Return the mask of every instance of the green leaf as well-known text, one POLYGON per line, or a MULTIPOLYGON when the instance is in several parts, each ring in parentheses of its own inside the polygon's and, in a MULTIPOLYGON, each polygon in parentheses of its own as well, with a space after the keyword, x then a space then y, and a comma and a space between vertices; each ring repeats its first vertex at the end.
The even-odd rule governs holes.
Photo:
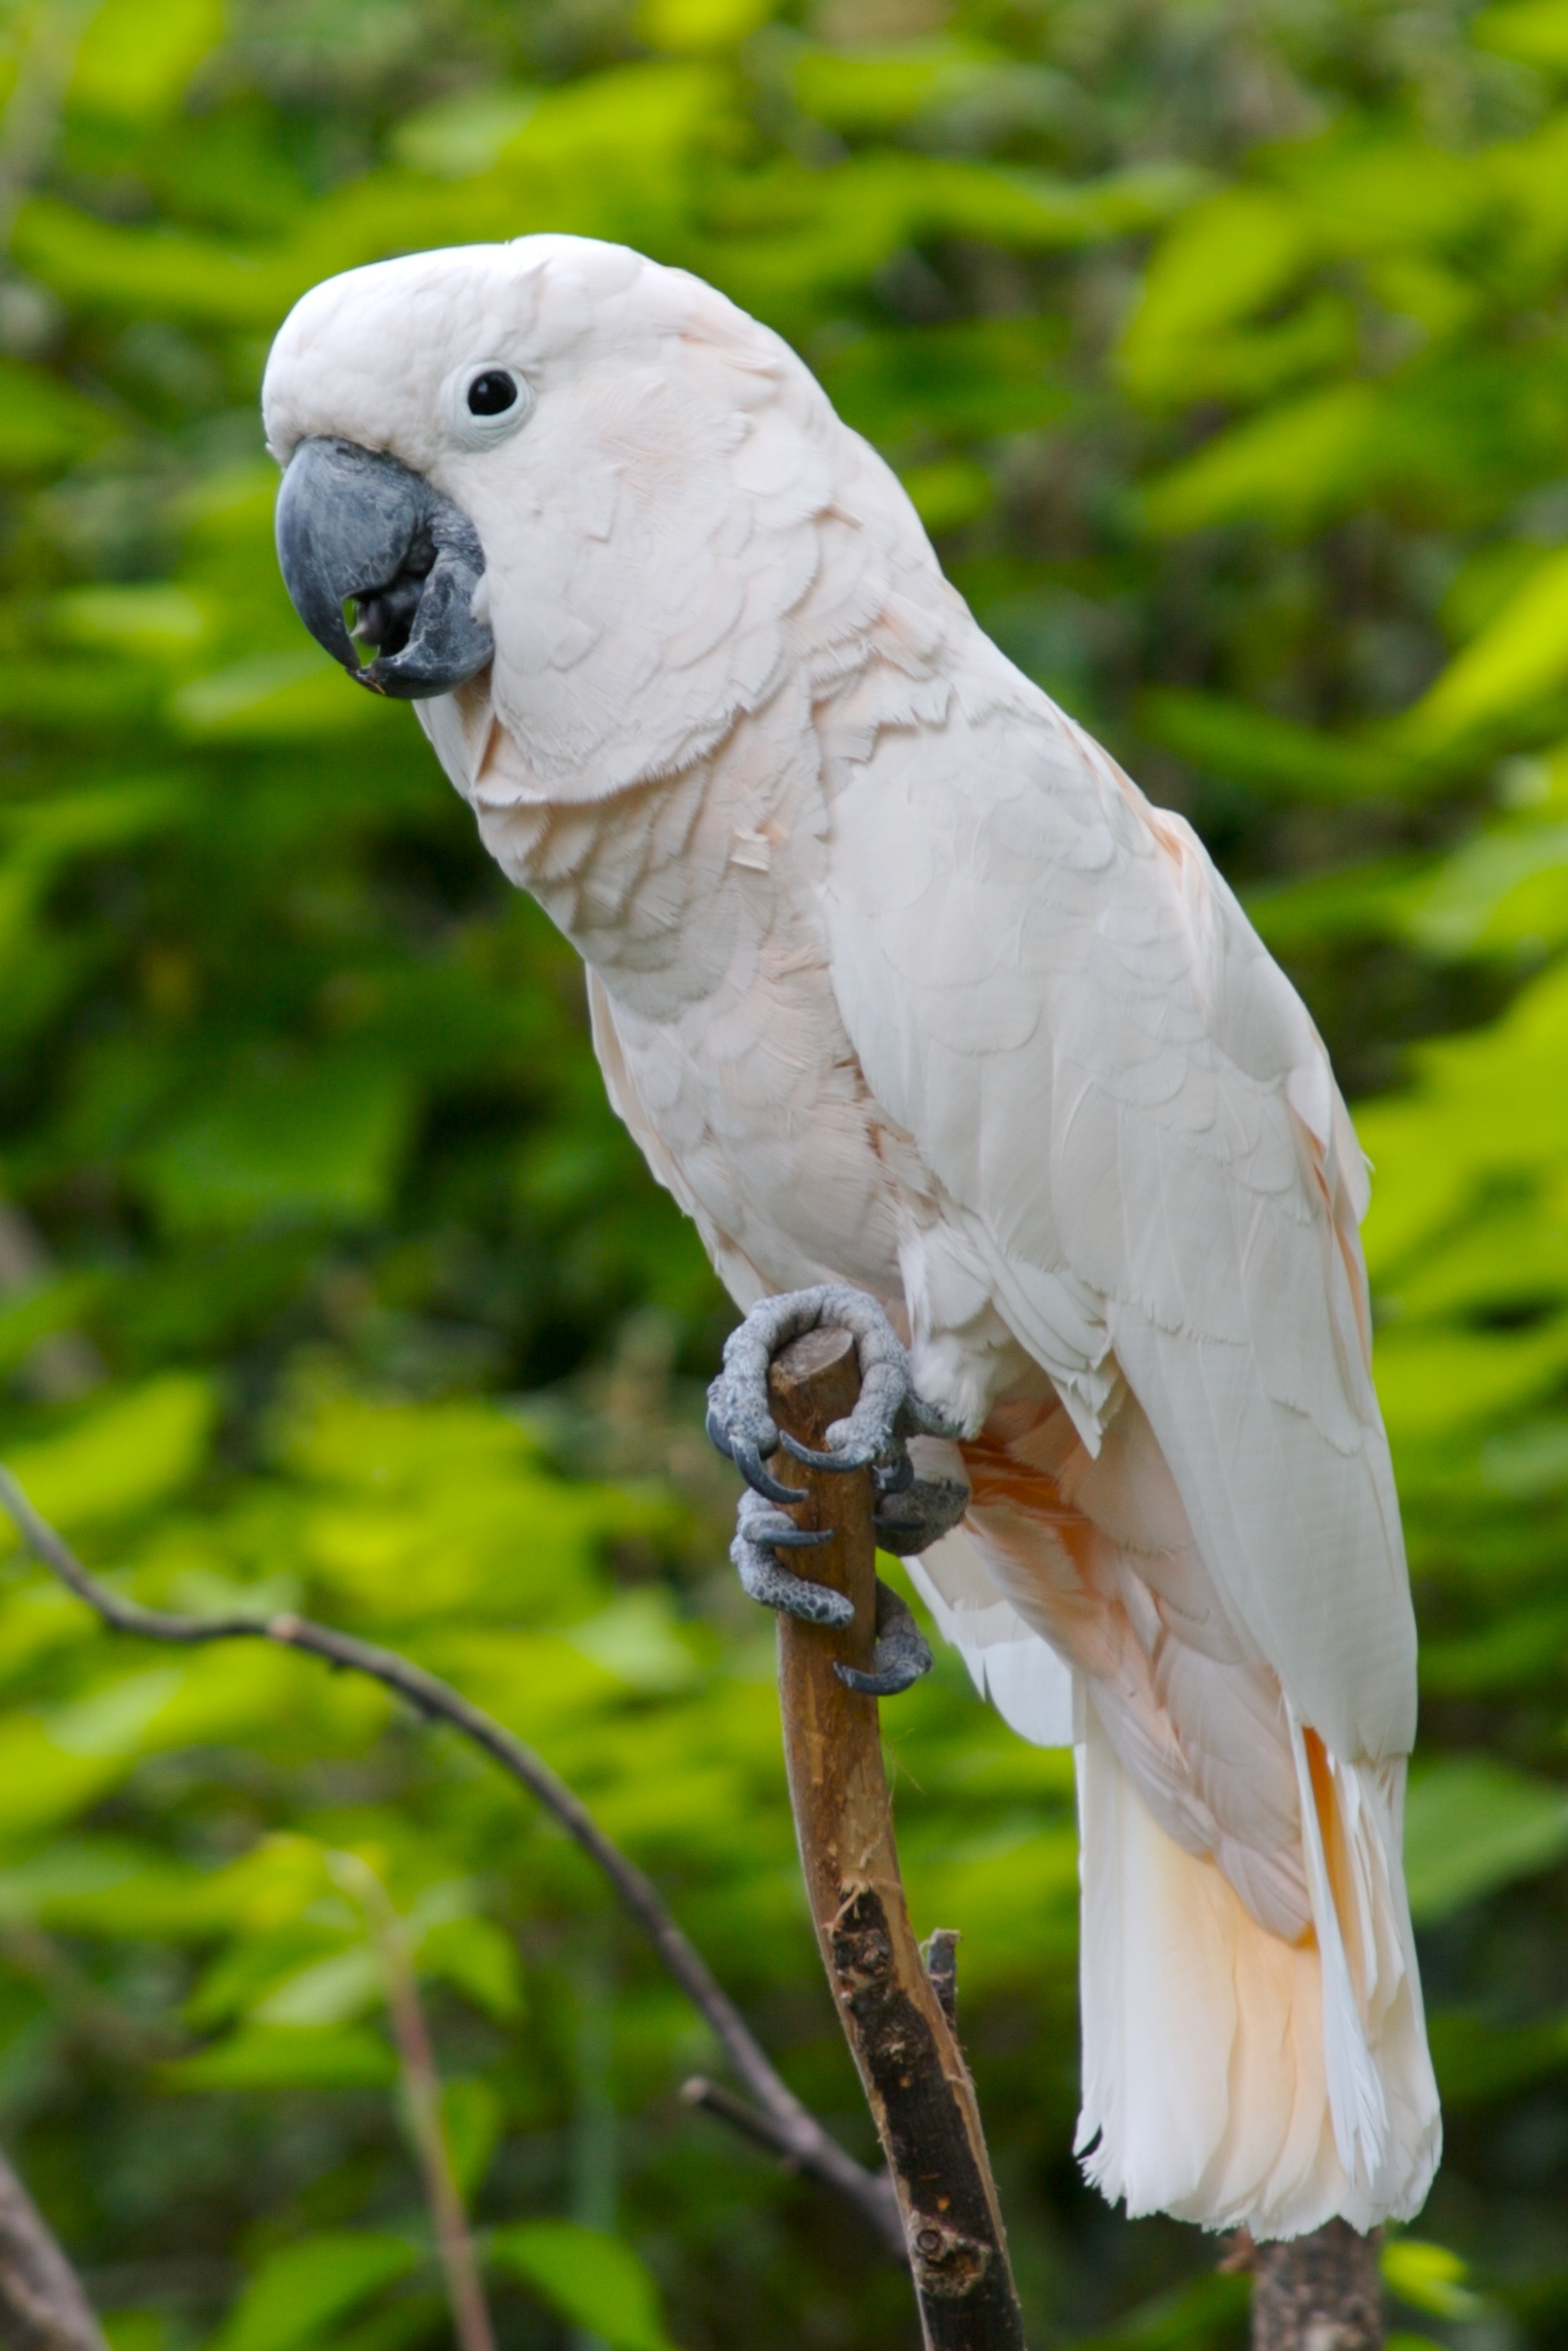
POLYGON ((1552 1866, 1568 1851, 1568 1790, 1527 1776, 1482 1755, 1447 1759, 1411 1780, 1406 1815, 1406 1868, 1411 1913, 1418 1922, 1429 1923, 1505 1885, 1552 1866))
POLYGON ((1523 1309, 1537 1322, 1549 1305, 1568 1302, 1568 1217, 1547 1200, 1504 1195, 1475 1206, 1457 1230, 1430 1244, 1420 1262, 1403 1268, 1392 1300, 1401 1324, 1414 1319, 1426 1323, 1438 1317, 1481 1318, 1502 1309, 1523 1309))
POLYGON ((1428 2029, 1436 2074, 1444 2107, 1454 2109, 1504 2096, 1546 2081, 1568 2066, 1568 2019, 1559 2018, 1544 2024, 1499 2027, 1461 2012, 1440 2011, 1429 2016, 1428 2029))
POLYGON ((1244 2275, 1210 2272, 1137 2305, 1120 2322, 1089 2336, 1075 2339, 1071 2351, 1210 2351, 1234 2342, 1238 2326, 1244 2321, 1251 2298, 1251 2283, 1244 2275))
POLYGON ((820 371, 826 388, 845 420, 888 449, 924 438, 985 440, 1045 425, 1063 410, 1067 396, 1055 370, 1060 342, 1047 322, 1024 319, 980 319, 930 328, 859 334, 826 356, 820 371))
POLYGON ((874 134, 891 130, 935 106, 964 97, 995 74, 995 60, 986 51, 953 41, 932 39, 859 50, 816 48, 802 50, 796 63, 794 82, 796 99, 805 113, 837 130, 874 134))
POLYGON ((384 1212, 415 1105, 411 1072, 363 1051, 246 1067, 242 1063, 214 1085, 137 1159, 137 1171, 169 1229, 185 1233, 237 1229, 263 1218, 370 1220, 384 1212))
POLYGON ((1503 0, 1503 4, 1482 9, 1470 22, 1470 37, 1480 47, 1552 72, 1568 74, 1568 0, 1503 0))
POLYGON ((1557 1417, 1531 1422, 1489 1438, 1482 1451, 1482 1472, 1488 1486, 1501 1495, 1521 1499, 1568 1491, 1568 1418, 1557 1417))
POLYGON ((527 88, 502 85, 462 91, 436 101, 404 118, 392 135, 391 146, 395 158, 410 169, 437 178, 459 180, 491 170, 532 116, 539 102, 539 91, 527 88))
POLYGON ((176 722, 196 739, 267 744, 320 740, 323 736, 357 733, 387 723, 387 714, 375 696, 355 686, 339 665, 306 645, 253 656, 182 686, 172 698, 171 709, 176 722))
POLYGON ((420 1974, 443 1977, 465 1995, 479 2009, 503 2024, 518 2015, 523 2002, 516 1946, 500 1927, 487 1918, 471 1916, 441 1921, 418 1939, 416 1956, 420 1974))
MULTIPOLYGON (((1568 1045, 1568 969, 1552 968, 1517 995, 1502 1018, 1487 1029, 1422 1047, 1415 1057, 1419 1083, 1408 1091, 1362 1106, 1357 1118, 1362 1140, 1377 1173, 1367 1229, 1369 1255, 1380 1282, 1463 1214, 1479 1193, 1500 1185, 1515 1192, 1554 1173, 1568 1156, 1568 1092, 1560 1079, 1568 1045)), ((1515 1342, 1521 1345, 1538 1335, 1521 1332, 1515 1342)))
POLYGON ((1397 1323, 1377 1335, 1373 1369, 1378 1394, 1397 1455, 1404 1445, 1446 1441, 1538 1401, 1550 1393, 1568 1367, 1568 1317, 1557 1315, 1540 1327, 1517 1331, 1470 1330, 1445 1326, 1412 1327, 1397 1323))
POLYGON ((664 1591, 642 1590, 621 1594, 608 1609, 585 1622, 571 1627, 566 1636, 573 1646, 636 1690, 662 1694, 691 1688, 702 1678, 695 1656, 680 1636, 672 1602, 664 1591))
POLYGON ((1358 491, 1370 478, 1377 445, 1378 399, 1370 385, 1346 382, 1315 392, 1221 432, 1191 458, 1155 478, 1144 494, 1144 513, 1153 531, 1169 536, 1244 520, 1266 520, 1288 533, 1301 534, 1358 491))
POLYGON ((14 358, 0 358, 0 477, 16 479, 55 470, 88 455, 107 436, 112 424, 104 411, 43 369, 14 358))
POLYGON ((75 1754, 55 1743, 44 1723, 27 1715, 14 1714, 0 1719, 0 1837, 13 1840, 36 1834, 84 1812, 125 1777, 130 1763, 119 1755, 75 1754))
MULTIPOLYGON (((45 1518, 70 1529, 136 1512, 187 1485, 204 1463, 217 1407, 211 1383, 196 1374, 171 1372, 95 1407, 59 1435, 13 1448, 6 1464, 45 1518)), ((0 1554, 14 1547, 18 1539, 8 1519, 0 1519, 0 1554)))
POLYGON ((985 468, 970 458, 954 456, 924 466, 910 468, 903 474, 904 486, 928 533, 934 537, 958 528, 978 518, 995 502, 995 482, 985 468))
POLYGON ((50 1715, 47 1728, 53 1744, 72 1756, 112 1759, 134 1756, 141 1751, 145 1733, 182 1689, 187 1678, 184 1666, 170 1664, 117 1677, 50 1715))
POLYGON ((206 1873, 164 1861, 137 1839, 55 1835, 43 1850, 0 1873, 0 1917, 26 1920, 66 1933, 170 1942, 211 1936, 211 1921, 203 1906, 211 1879, 206 1873))
POLYGON ((105 1296, 110 1284, 101 1276, 88 1272, 71 1274, 46 1282, 16 1299, 0 1302, 0 1376, 12 1371, 29 1356, 40 1340, 71 1327, 105 1296))
POLYGON ((270 331, 307 282, 293 256, 258 255, 163 228, 144 229, 112 225, 55 197, 38 196, 21 205, 14 231, 14 247, 20 266, 69 301, 92 310, 270 331))
POLYGON ((129 586, 102 585, 68 591, 55 598, 50 611, 54 634, 72 643, 101 646, 170 661, 186 660, 212 629, 213 617, 208 607, 186 588, 167 583, 129 586))
POLYGON ((1258 886, 1242 893, 1242 905, 1261 937, 1276 955, 1290 956, 1309 948, 1355 938, 1396 937, 1405 927, 1411 899, 1431 874, 1431 859, 1411 855, 1361 861, 1297 880, 1258 886))
POLYGON ((1427 887, 1410 893, 1405 926, 1409 937, 1430 954, 1450 957, 1531 943, 1544 949, 1568 940, 1568 823, 1492 826, 1445 860, 1427 887))
POLYGON ((1478 2317, 1484 2307, 1481 2298, 1463 2285, 1469 2268, 1462 2257, 1444 2247, 1403 2235, 1388 2239, 1379 2257, 1382 2276, 1390 2291, 1411 2306, 1445 2320, 1458 2321, 1478 2317))
POLYGON ((486 2246, 490 2261, 526 2283, 567 2322, 602 2336, 614 2351, 674 2351, 663 2326, 658 2288, 637 2256, 621 2238, 565 2222, 538 2221, 493 2231, 486 2246))
POLYGON ((341 2024, 379 2005, 384 1996, 384 1973, 374 1951, 361 1945, 318 1960, 276 1985, 252 2013, 257 2025, 298 2028, 341 2024))
POLYGON ((100 0, 78 46, 68 95, 69 103, 97 115, 136 124, 148 123, 173 107, 199 60, 223 39, 224 23, 223 0, 162 0, 151 11, 142 0, 100 0))
POLYGON ((634 18, 639 36, 652 47, 679 54, 713 55, 735 48, 766 22, 771 12, 772 0, 639 0, 634 18))
POLYGON ((159 2069, 159 2081, 169 2089, 192 2092, 294 2089, 389 2088, 397 2079, 397 2062, 386 2043, 367 2027, 283 2027, 251 2023, 222 2042, 186 2058, 171 2061, 159 2069))
POLYGON ((1391 133, 1372 125, 1344 121, 1318 139, 1295 142, 1276 151, 1272 160, 1278 177, 1306 208, 1321 238, 1343 252, 1360 254, 1431 245, 1450 245, 1463 237, 1495 203, 1495 189, 1485 159, 1428 138, 1391 133))
POLYGON ((1427 695, 1407 713, 1403 732, 1412 747, 1433 747, 1508 723, 1559 694, 1568 684, 1568 551, 1537 565, 1481 633, 1460 653, 1427 695))
POLYGON ((208 2351, 289 2351, 356 2308, 382 2287, 421 2266, 423 2256, 407 2240, 382 2234, 343 2232, 314 2237, 274 2252, 262 2262, 214 2339, 208 2351))
POLYGON ((1138 708, 1139 725, 1150 735, 1215 773, 1242 783, 1271 799, 1336 802, 1403 793, 1418 779, 1419 769, 1406 754, 1374 742, 1347 740, 1296 724, 1250 705, 1186 690, 1164 689, 1143 695, 1138 708))
POLYGON ((442 2121, 449 2155, 461 2193, 470 2201, 482 2185, 501 2140, 505 2118, 501 2096, 488 2077, 472 2075, 448 2079, 442 2090, 442 2121))
POLYGON ((1217 388, 1212 371, 1218 331, 1252 315, 1296 282, 1313 255, 1318 233, 1308 210, 1270 191, 1236 188, 1191 209, 1158 246, 1145 275, 1141 296, 1123 336, 1118 361, 1123 379, 1135 397, 1152 404, 1186 402, 1217 388))
POLYGON ((168 2351, 168 2326, 164 2313, 153 2310, 126 2310, 105 2313, 102 2319, 103 2332, 112 2351, 168 2351))

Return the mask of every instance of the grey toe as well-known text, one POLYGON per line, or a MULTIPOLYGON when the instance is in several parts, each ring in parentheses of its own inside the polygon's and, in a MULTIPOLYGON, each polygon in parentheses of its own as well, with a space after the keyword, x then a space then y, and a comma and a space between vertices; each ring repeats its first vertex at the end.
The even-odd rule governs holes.
POLYGON ((793 1574, 777 1557, 778 1549, 805 1550, 833 1540, 831 1533, 803 1530, 755 1493, 743 1495, 737 1514, 737 1531, 730 1551, 745 1592, 756 1602, 809 1623, 842 1625, 853 1620, 853 1605, 843 1593, 793 1574))
POLYGON ((970 1500, 970 1488, 957 1478, 939 1478, 928 1479, 913 1478, 903 1487, 880 1495, 873 1521, 878 1546, 900 1557, 917 1555, 961 1522, 970 1500))
POLYGON ((836 1660, 834 1670, 846 1686, 860 1693, 881 1698, 900 1694, 932 1668, 933 1655, 905 1601, 879 1580, 876 1586, 876 1636, 873 1670, 868 1673, 836 1660))

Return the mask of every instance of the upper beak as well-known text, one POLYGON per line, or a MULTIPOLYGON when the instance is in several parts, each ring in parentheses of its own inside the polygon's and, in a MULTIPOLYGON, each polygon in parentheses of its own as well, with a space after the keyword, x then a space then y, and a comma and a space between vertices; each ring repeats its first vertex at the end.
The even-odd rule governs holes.
POLYGON ((339 439, 315 438, 299 444, 283 476, 276 510, 276 544, 284 581, 294 606, 311 634, 357 681, 378 693, 414 700, 439 695, 476 676, 493 658, 492 632, 472 614, 473 597, 484 571, 483 552, 474 526, 460 510, 395 458, 339 439), (375 658, 364 665, 344 621, 343 606, 354 600, 356 633, 376 647, 375 658))

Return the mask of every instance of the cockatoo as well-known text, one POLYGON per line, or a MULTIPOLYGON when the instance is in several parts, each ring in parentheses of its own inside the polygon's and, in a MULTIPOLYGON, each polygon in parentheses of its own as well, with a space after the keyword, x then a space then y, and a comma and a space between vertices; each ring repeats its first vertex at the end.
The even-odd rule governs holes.
MULTIPOLYGON (((362 684, 409 699, 489 851, 579 947, 609 1095, 746 1314, 714 1392, 714 1428, 751 1480, 736 1554, 755 1597, 820 1615, 822 1590, 791 1572, 764 1383, 770 1347, 824 1317, 855 1328, 867 1385, 838 1457, 881 1461, 883 1533, 982 1691, 1026 1738, 1075 1743, 1082 1835, 1083 2155, 1088 2176, 1128 2209, 1288 2238, 1340 2214, 1361 2230, 1419 2208, 1438 2161, 1441 2124, 1401 1865, 1402 1800, 1415 1713, 1414 1630, 1390 1458, 1371 1376, 1363 1159, 1315 1027, 1186 822, 1150 804, 1113 760, 990 642, 946 581, 904 489, 780 338, 692 276, 611 244, 543 233, 360 267, 307 293, 275 338, 264 389, 285 583, 305 624, 362 684)), ((887 1597, 873 1687, 900 1688, 925 1660, 911 1619, 887 1597)))

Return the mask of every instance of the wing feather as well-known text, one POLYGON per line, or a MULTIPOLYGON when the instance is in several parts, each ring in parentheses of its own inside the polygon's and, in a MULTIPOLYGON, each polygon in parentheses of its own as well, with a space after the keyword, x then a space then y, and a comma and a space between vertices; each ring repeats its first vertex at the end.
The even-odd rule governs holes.
POLYGON ((1202 1555, 1245 1646, 1273 1669, 1294 1708, 1340 1757, 1374 1760, 1406 1751, 1413 1735, 1414 1636, 1392 1476, 1368 1361, 1366 1284, 1356 1229, 1366 1185, 1350 1123, 1310 1018, 1184 821, 1152 809, 1115 766, 975 634, 955 656, 980 670, 935 727, 889 708, 865 756, 835 755, 831 712, 823 724, 833 800, 824 902, 835 992, 871 1086, 921 1151, 992 1272, 997 1309, 1052 1380, 1091 1449, 1124 1378, 1141 1402, 1173 1473, 1202 1555))

